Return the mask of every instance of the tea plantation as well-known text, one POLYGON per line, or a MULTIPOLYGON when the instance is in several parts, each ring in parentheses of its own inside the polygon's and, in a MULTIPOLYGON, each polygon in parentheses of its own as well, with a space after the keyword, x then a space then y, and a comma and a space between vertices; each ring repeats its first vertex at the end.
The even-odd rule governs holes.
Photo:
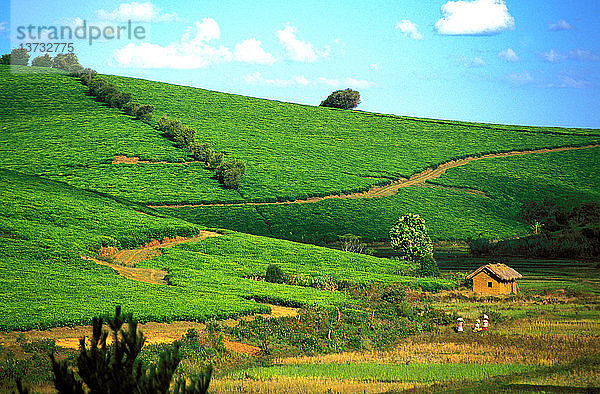
POLYGON ((306 245, 229 232, 212 240, 207 239, 197 244, 185 244, 166 250, 164 255, 139 265, 168 270, 170 285, 158 285, 139 282, 120 276, 110 268, 82 259, 82 255, 95 256, 101 246, 132 247, 166 237, 196 235, 203 228, 178 219, 164 217, 140 205, 124 202, 57 182, 0 169, 0 188, 3 192, 0 204, 0 329, 25 329, 89 323, 93 316, 111 312, 116 305, 121 305, 143 320, 163 321, 176 320, 202 321, 211 317, 233 317, 251 312, 268 311, 268 307, 250 300, 254 299, 288 305, 305 305, 312 304, 331 306, 349 301, 344 293, 252 280, 245 277, 264 275, 268 264, 278 263, 288 274, 314 278, 331 277, 355 283, 388 282, 401 282, 413 287, 440 289, 452 285, 448 280, 413 278, 397 275, 403 268, 397 262, 306 245))

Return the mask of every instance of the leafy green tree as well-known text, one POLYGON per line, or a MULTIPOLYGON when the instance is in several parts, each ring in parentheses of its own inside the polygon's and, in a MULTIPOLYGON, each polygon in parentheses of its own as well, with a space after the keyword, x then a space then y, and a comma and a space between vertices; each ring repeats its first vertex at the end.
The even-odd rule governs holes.
POLYGON ((73 53, 68 53, 66 54, 57 54, 53 60, 52 68, 56 68, 70 71, 74 71, 74 68, 77 66, 81 67, 78 60, 76 55, 73 53))
POLYGON ((425 225, 425 221, 419 215, 410 213, 398 219, 390 231, 391 244, 392 248, 411 261, 419 261, 425 256, 433 252, 433 244, 427 233, 427 229, 425 225))
POLYGON ((440 271, 436 261, 433 255, 433 253, 429 253, 422 257, 420 261, 419 274, 422 276, 440 276, 440 271))
POLYGON ((28 64, 30 56, 26 49, 22 48, 16 48, 11 51, 10 58, 10 64, 15 65, 21 65, 25 66, 28 64))
POLYGON ((3 54, 0 58, 0 65, 10 65, 10 54, 3 54))
POLYGON ((321 102, 320 106, 326 107, 330 107, 344 109, 351 109, 355 108, 359 105, 360 101, 360 93, 349 88, 344 90, 339 90, 332 93, 323 101, 321 102))
POLYGON ((41 67, 52 67, 53 60, 51 56, 47 53, 43 56, 39 56, 33 59, 31 64, 32 66, 41 67))
POLYGON ((219 166, 216 170, 216 176, 219 181, 223 184, 225 188, 236 189, 240 186, 242 177, 245 173, 246 166, 244 162, 239 160, 234 160, 225 162, 219 166))
POLYGON ((419 215, 410 213, 399 219, 390 231, 391 245, 394 249, 411 261, 420 263, 419 274, 423 276, 439 276, 439 269, 433 255, 433 244, 427 233, 425 222, 419 215))
MULTIPOLYGON (((61 393, 82 394, 86 392, 97 393, 168 393, 171 386, 174 374, 181 360, 179 342, 175 342, 173 346, 161 354, 159 362, 146 368, 137 358, 145 342, 144 336, 138 329, 138 324, 131 314, 121 314, 121 309, 117 306, 114 318, 93 318, 91 344, 87 349, 85 335, 80 341, 80 351, 77 360, 77 374, 69 368, 67 360, 59 361, 51 354, 55 388, 61 393), (111 346, 107 346, 107 338, 111 334, 113 342, 111 346), (111 333, 104 329, 105 322, 111 333), (83 382, 87 388, 87 392, 84 388, 83 382)), ((200 378, 193 379, 189 385, 183 378, 175 382, 173 393, 207 393, 213 368, 209 367, 200 378)))

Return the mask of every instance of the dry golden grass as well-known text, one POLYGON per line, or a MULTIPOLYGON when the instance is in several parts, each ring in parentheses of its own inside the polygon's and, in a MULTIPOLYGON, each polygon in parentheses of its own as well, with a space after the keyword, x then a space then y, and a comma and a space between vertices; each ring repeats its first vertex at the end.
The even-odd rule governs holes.
POLYGON ((550 320, 538 318, 533 320, 523 319, 515 321, 510 324, 499 326, 497 332, 510 335, 522 334, 537 335, 577 335, 600 336, 600 321, 591 319, 565 320, 550 320))
POLYGON ((371 362, 396 364, 409 363, 471 363, 492 364, 505 363, 518 364, 551 365, 572 360, 589 354, 600 354, 600 345, 595 337, 587 336, 541 335, 521 335, 517 338, 508 338, 504 335, 490 334, 475 335, 471 333, 457 334, 423 335, 408 338, 394 349, 389 351, 350 352, 304 357, 285 358, 275 361, 279 364, 355 363, 359 362, 366 363, 371 362))
POLYGON ((425 386, 412 383, 361 382, 350 380, 322 379, 318 378, 298 377, 278 377, 274 379, 266 381, 262 381, 247 379, 238 380, 234 379, 212 379, 210 386, 210 392, 213 393, 380 393, 390 391, 398 391, 425 386))

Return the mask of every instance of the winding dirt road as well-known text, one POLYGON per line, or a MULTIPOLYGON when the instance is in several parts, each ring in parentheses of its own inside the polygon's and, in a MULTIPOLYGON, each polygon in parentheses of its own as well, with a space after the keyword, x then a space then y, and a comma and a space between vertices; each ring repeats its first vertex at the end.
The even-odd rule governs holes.
POLYGON ((89 260, 101 265, 108 266, 126 278, 146 283, 164 285, 168 284, 164 279, 168 272, 163 270, 148 268, 138 268, 134 266, 139 262, 153 258, 162 254, 161 248, 167 248, 184 243, 201 241, 209 237, 221 236, 221 234, 210 231, 201 231, 199 235, 194 237, 186 237, 166 238, 161 242, 154 240, 139 248, 122 250, 112 249, 104 253, 100 253, 109 261, 87 256, 80 256, 85 260, 89 260))
MULTIPOLYGON (((258 202, 236 203, 194 204, 168 205, 149 205, 150 208, 175 208, 208 206, 273 205, 298 204, 305 203, 313 203, 329 199, 344 199, 377 198, 391 196, 397 193, 400 188, 424 185, 427 181, 439 178, 449 169, 463 166, 471 162, 486 159, 524 155, 566 151, 584 149, 599 147, 599 144, 593 144, 584 146, 570 147, 546 148, 540 149, 487 154, 479 156, 472 156, 443 163, 434 168, 428 168, 412 175, 408 178, 403 178, 393 181, 389 184, 384 186, 376 186, 364 192, 346 194, 342 194, 279 202, 258 202)), ((484 192, 465 188, 465 192, 485 196, 484 192)))

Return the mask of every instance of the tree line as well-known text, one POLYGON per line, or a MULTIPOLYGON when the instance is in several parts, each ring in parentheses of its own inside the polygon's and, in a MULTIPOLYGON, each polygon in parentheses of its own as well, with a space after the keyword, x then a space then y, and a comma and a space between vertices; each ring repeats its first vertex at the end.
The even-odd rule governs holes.
MULTIPOLYGON (((77 57, 74 53, 61 54, 57 54, 54 58, 47 53, 45 55, 36 57, 31 61, 31 66, 52 68, 65 70, 71 72, 79 72, 84 69, 80 64, 77 57)), ((0 57, 0 65, 16 65, 27 66, 29 63, 30 55, 25 48, 17 48, 12 50, 10 54, 5 54, 0 57)))
MULTIPOLYGON (((164 115, 157 121, 157 128, 162 132, 164 136, 174 141, 177 146, 189 150, 195 159, 205 164, 207 168, 215 171, 215 177, 227 188, 236 189, 240 186, 242 178, 245 173, 245 162, 238 160, 225 161, 223 153, 214 151, 208 143, 201 143, 196 140, 196 130, 184 124, 178 119, 171 119, 164 115)), ((81 83, 87 86, 90 94, 111 107, 120 109, 129 115, 148 123, 152 120, 155 106, 142 104, 132 100, 131 94, 122 92, 117 86, 98 76, 96 71, 88 68, 71 73, 79 78, 81 83)))

